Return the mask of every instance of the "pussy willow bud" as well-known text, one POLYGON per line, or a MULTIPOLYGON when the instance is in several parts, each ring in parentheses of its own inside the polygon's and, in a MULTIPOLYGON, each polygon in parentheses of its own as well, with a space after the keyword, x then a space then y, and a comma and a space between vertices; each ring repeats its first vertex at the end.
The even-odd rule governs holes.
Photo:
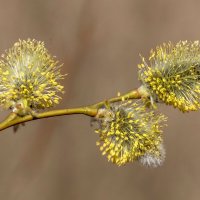
MULTIPOLYGON (((125 102, 112 104, 111 103, 110 108, 103 108, 99 110, 100 114, 97 117, 97 121, 99 124, 99 128, 95 131, 99 134, 100 140, 96 143, 99 145, 103 155, 107 155, 108 160, 111 161, 119 166, 135 160, 144 160, 144 156, 151 155, 152 159, 160 159, 160 162, 155 161, 156 165, 152 162, 148 161, 149 165, 156 166, 162 163, 164 158, 161 154, 160 147, 163 141, 161 127, 162 129, 162 122, 166 120, 165 115, 157 114, 153 111, 149 111, 141 102, 135 103, 129 101, 125 102)), ((147 165, 145 160, 140 162, 147 165)))
POLYGON ((162 165, 165 159, 165 149, 162 143, 156 148, 158 148, 156 152, 154 152, 151 150, 147 151, 143 156, 139 157, 138 161, 143 165, 147 167, 157 167, 162 165))
POLYGON ((51 107, 59 103, 61 97, 59 97, 58 93, 63 92, 63 86, 59 84, 58 80, 63 79, 64 76, 60 74, 60 69, 61 65, 58 65, 58 61, 57 61, 50 55, 45 47, 43 42, 27 39, 29 40, 20 40, 14 44, 15 45, 5 52, 0 61, 0 105, 5 108, 12 107, 14 110, 21 109, 21 113, 26 114, 26 110, 32 109, 34 110, 38 110, 51 107))
POLYGON ((197 110, 200 106, 200 46, 198 41, 192 42, 185 41, 181 41, 174 45, 170 42, 157 47, 155 50, 151 50, 149 61, 148 63, 143 57, 142 60, 142 64, 139 65, 139 78, 142 82, 142 91, 146 90, 146 92, 154 102, 159 101, 173 106, 184 112, 193 110, 197 110))

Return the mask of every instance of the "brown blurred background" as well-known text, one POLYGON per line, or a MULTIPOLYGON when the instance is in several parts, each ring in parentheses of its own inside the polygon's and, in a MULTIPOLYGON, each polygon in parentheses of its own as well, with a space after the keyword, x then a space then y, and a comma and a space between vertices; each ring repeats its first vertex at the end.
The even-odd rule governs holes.
MULTIPOLYGON (((139 86, 137 78, 137 65, 140 61, 139 53, 147 57, 150 50, 157 45, 170 40, 174 42, 181 40, 200 40, 200 25, 199 14, 200 2, 196 0, 187 1, 175 0, 162 1, 156 0, 31 0, 0 0, 0 25, 1 29, 0 42, 1 53, 19 39, 33 38, 44 41, 51 54, 56 55, 63 65, 63 73, 69 73, 64 82, 66 90, 62 103, 57 108, 71 107, 95 103, 101 100, 115 96, 118 91, 124 93, 139 86)), ((170 107, 161 106, 161 110, 169 116, 168 126, 165 130, 165 146, 167 150, 167 157, 163 166, 155 169, 148 169, 141 166, 136 162, 123 167, 119 167, 107 162, 106 158, 101 156, 99 150, 95 145, 97 137, 90 125, 90 118, 83 116, 66 116, 35 121, 27 123, 25 127, 21 127, 17 134, 12 134, 12 128, 3 131, 0 137, 0 200, 62 200, 67 199, 80 200, 156 200, 196 200, 200 199, 200 135, 199 112, 184 114, 170 107)), ((1 118, 5 117, 6 113, 2 112, 1 118)))

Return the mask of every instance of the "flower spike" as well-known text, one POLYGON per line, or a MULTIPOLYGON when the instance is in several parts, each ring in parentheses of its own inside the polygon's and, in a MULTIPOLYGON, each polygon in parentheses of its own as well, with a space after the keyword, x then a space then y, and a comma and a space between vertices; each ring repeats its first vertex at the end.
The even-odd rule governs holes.
POLYGON ((59 92, 63 93, 63 86, 57 82, 65 76, 60 74, 60 69, 61 65, 58 65, 58 61, 57 61, 49 54, 47 50, 44 46, 44 43, 39 41, 29 39, 27 40, 20 40, 14 44, 15 45, 5 52, 0 61, 0 106, 7 108, 11 107, 15 113, 16 109, 21 112, 21 115, 30 114, 30 109, 36 111, 42 109, 48 108, 58 104, 61 98, 58 94, 59 92))
POLYGON ((163 153, 161 151, 161 146, 163 142, 161 129, 162 127, 161 123, 167 119, 163 116, 165 115, 157 114, 151 110, 150 111, 143 105, 141 101, 134 103, 131 101, 126 101, 124 102, 111 104, 109 108, 103 108, 99 110, 99 115, 96 116, 99 127, 96 131, 99 135, 100 139, 96 144, 99 145, 103 155, 107 155, 108 160, 111 161, 119 166, 135 160, 139 160, 142 164, 147 165, 153 166, 153 167, 161 165, 164 159, 163 153), (150 156, 153 161, 147 160, 150 156))
POLYGON ((192 42, 185 41, 181 41, 174 45, 170 42, 157 47, 156 50, 151 50, 148 64, 143 57, 142 59, 142 64, 139 65, 139 78, 142 82, 142 90, 146 92, 151 99, 155 102, 164 102, 165 104, 172 105, 180 110, 184 112, 188 111, 197 110, 200 106, 200 46, 198 41, 192 42))

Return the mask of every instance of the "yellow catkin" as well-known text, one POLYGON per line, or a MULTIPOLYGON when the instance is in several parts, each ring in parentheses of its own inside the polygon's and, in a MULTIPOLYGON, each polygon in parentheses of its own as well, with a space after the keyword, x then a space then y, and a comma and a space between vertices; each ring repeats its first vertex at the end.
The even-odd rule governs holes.
POLYGON ((7 108, 14 106, 20 102, 22 103, 24 107, 28 107, 34 110, 37 110, 51 107, 59 103, 61 97, 57 94, 63 92, 63 87, 58 81, 64 77, 60 72, 61 65, 49 54, 47 50, 44 46, 44 43, 39 41, 29 39, 27 40, 20 40, 14 44, 14 46, 7 50, 0 61, 0 105, 7 108))
POLYGON ((117 104, 111 104, 109 109, 104 108, 100 109, 101 114, 101 118, 96 118, 99 123, 99 127, 96 131, 99 135, 100 139, 97 143, 101 150, 103 155, 107 155, 108 160, 120 166, 132 161, 137 160, 148 154, 158 160, 162 160, 161 155, 159 148, 162 143, 162 133, 161 129, 162 125, 162 122, 167 119, 163 115, 154 113, 154 111, 147 110, 140 100, 139 104, 125 101, 117 104), (112 112, 112 115, 108 115, 108 113, 112 112), (104 111, 105 115, 102 116, 104 111))
POLYGON ((151 51, 149 58, 149 64, 142 57, 142 64, 139 65, 139 79, 141 80, 144 87, 154 101, 154 102, 159 101, 173 106, 184 112, 196 110, 200 107, 199 99, 200 95, 200 46, 198 41, 192 42, 185 41, 181 41, 174 45, 170 42, 157 47, 156 49, 151 51))

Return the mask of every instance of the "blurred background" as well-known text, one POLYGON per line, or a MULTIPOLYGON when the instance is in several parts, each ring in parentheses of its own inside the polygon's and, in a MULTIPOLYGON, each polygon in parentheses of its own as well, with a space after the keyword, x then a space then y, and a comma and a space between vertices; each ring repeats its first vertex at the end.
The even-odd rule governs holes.
MULTIPOLYGON (((62 73, 69 74, 63 82, 67 91, 63 96, 63 101, 57 108, 73 107, 90 104, 115 96, 119 92, 124 93, 141 85, 137 79, 137 65, 140 61, 139 53, 147 57, 151 48, 168 41, 177 42, 181 40, 200 40, 199 1, 195 0, 188 1, 176 0, 161 1, 157 0, 57 0, 9 0, 5 1, 1 0, 0 13, 0 53, 12 46, 19 39, 33 38, 44 41, 51 54, 56 56, 63 64, 62 73)), ((164 132, 165 145, 167 152, 167 156, 163 166, 155 169, 150 169, 143 167, 136 162, 127 165, 123 167, 118 167, 108 162, 101 154, 95 143, 98 137, 90 126, 90 118, 85 116, 68 116, 39 120, 27 123, 25 127, 21 127, 17 134, 13 134, 12 128, 2 131, 0 137, 0 200, 62 200, 67 199, 80 200, 113 200, 170 200, 196 200, 200 198, 200 155, 199 112, 195 112, 183 114, 177 110, 166 106, 160 106, 160 110, 169 117, 168 124, 164 132)), ((1 120, 5 117, 6 113, 2 111, 1 120)))

